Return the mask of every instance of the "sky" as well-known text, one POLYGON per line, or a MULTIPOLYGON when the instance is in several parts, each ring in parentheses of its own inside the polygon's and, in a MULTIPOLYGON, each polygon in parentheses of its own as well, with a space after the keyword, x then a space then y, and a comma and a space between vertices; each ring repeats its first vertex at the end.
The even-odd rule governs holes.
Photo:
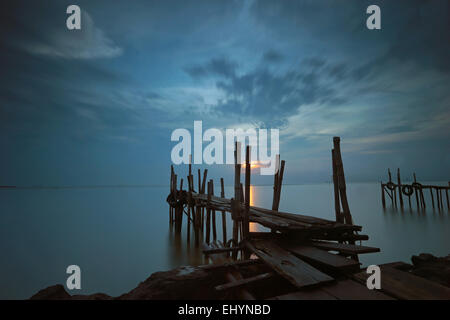
MULTIPOLYGON (((340 136, 346 177, 350 181, 385 181, 387 168, 401 168, 404 180, 416 172, 419 180, 448 180, 450 176, 450 10, 448 1, 365 1, 361 0, 225 1, 123 1, 90 0, 86 1, 7 1, 1 1, 0 20, 0 185, 35 186, 51 186, 168 184, 172 148, 177 144, 169 139, 176 128, 193 129, 194 120, 203 120, 203 128, 280 128, 280 155, 286 160, 285 183, 325 182, 330 180, 332 136, 340 136), (381 30, 366 29, 366 8, 373 3, 381 8, 381 30), (66 7, 75 3, 82 9, 81 30, 68 30, 66 7)), ((229 166, 212 166, 211 177, 222 175, 231 183, 233 169, 229 166)), ((272 178, 255 176, 255 182, 270 183, 272 178)))

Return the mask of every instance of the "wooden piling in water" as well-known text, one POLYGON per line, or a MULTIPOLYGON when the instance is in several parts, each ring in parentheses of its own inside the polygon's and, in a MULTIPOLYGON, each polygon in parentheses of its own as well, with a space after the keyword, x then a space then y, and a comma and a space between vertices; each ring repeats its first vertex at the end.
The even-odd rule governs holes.
MULTIPOLYGON (((216 241, 217 239, 216 222, 216 212, 213 208, 211 211, 212 219, 212 227, 213 237, 213 241, 216 241)), ((210 180, 211 188, 211 196, 214 196, 214 183, 212 179, 210 180)))
MULTIPOLYGON (((227 241, 227 232, 226 219, 226 215, 225 211, 222 211, 222 226, 223 240, 223 244, 225 245, 227 241)), ((222 179, 221 177, 221 197, 224 198, 225 198, 224 181, 223 177, 222 179)))
POLYGON ((432 208, 435 209, 434 198, 432 190, 434 188, 429 188, 430 192, 430 196, 432 201, 432 208))
POLYGON ((382 205, 384 209, 386 208, 385 195, 385 188, 383 183, 381 181, 380 185, 381 183, 381 189, 382 201, 382 205))
POLYGON ((210 242, 210 236, 211 218, 211 211, 210 207, 211 193, 211 184, 212 183, 208 182, 207 191, 207 196, 206 219, 206 243, 209 244, 210 242))
POLYGON ((250 180, 251 176, 250 157, 250 146, 246 146, 246 157, 245 178, 245 209, 243 217, 243 238, 245 241, 248 237, 249 229, 249 210, 251 193, 250 192, 250 180))
MULTIPOLYGON (((237 203, 241 203, 240 176, 241 167, 240 163, 240 156, 238 150, 240 150, 240 143, 236 141, 235 146, 234 156, 235 164, 234 189, 234 199, 237 203)), ((233 217, 233 246, 237 246, 239 242, 239 220, 236 218, 239 211, 235 207, 235 214, 233 217)), ((237 252, 233 252, 233 258, 235 259, 237 256, 237 252)))
POLYGON ((278 153, 276 156, 274 180, 273 189, 273 195, 272 210, 278 210, 276 206, 276 200, 278 192, 277 187, 278 189, 278 183, 280 167, 280 156, 278 153))
POLYGON ((397 178, 398 186, 397 184, 399 200, 401 209, 403 210, 404 206, 402 194, 402 186, 400 174, 400 168, 398 168, 397 171, 397 178))

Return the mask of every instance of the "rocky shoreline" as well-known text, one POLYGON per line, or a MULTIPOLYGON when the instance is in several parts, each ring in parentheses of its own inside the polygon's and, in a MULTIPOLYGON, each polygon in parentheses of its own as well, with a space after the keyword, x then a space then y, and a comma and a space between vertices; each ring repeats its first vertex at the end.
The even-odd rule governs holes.
MULTIPOLYGON (((63 285, 55 285, 41 290, 30 298, 32 300, 213 300, 236 299, 232 293, 224 294, 215 290, 215 286, 225 283, 223 270, 217 269, 209 269, 202 267, 183 266, 169 271, 153 273, 149 278, 142 282, 134 289, 129 292, 116 297, 112 297, 102 293, 98 293, 89 295, 70 295, 65 289, 63 285)), ((402 269, 420 277, 439 283, 450 288, 450 255, 443 257, 436 257, 430 254, 423 253, 411 258, 412 264, 405 264, 402 269)))

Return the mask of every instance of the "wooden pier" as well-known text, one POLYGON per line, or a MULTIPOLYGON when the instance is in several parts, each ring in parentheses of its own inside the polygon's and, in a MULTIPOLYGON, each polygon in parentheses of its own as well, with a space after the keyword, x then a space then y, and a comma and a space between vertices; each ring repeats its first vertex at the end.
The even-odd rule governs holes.
POLYGON ((362 227, 354 224, 347 199, 345 177, 340 148, 340 137, 333 137, 332 166, 334 189, 335 215, 336 220, 328 220, 297 213, 281 212, 279 208, 285 163, 277 156, 277 168, 274 178, 272 210, 250 205, 251 166, 250 147, 246 148, 244 183, 241 183, 241 166, 237 151, 241 146, 237 142, 235 146, 235 160, 234 193, 230 199, 225 196, 223 177, 220 182, 221 189, 220 197, 214 195, 214 180, 207 181, 207 170, 197 172, 198 182, 195 189, 191 164, 186 181, 186 190, 183 189, 184 180, 180 179, 178 188, 178 176, 171 166, 170 193, 168 197, 170 221, 177 232, 181 232, 185 215, 189 239, 192 222, 196 247, 202 246, 204 255, 214 263, 204 266, 205 269, 220 268, 224 270, 224 283, 215 288, 225 293, 232 291, 238 298, 245 299, 375 299, 393 299, 392 295, 367 289, 366 284, 360 284, 362 277, 358 254, 380 252, 379 248, 357 245, 356 241, 368 240, 368 236, 360 233, 362 227), (270 232, 251 232, 249 223, 256 223, 267 228, 270 232), (232 228, 232 238, 227 240, 226 214, 231 214, 232 228), (222 228, 222 239, 218 239, 216 225, 218 212, 221 216, 222 228))
POLYGON ((450 211, 449 195, 450 183, 449 181, 447 186, 429 185, 422 184, 417 181, 416 174, 413 172, 413 183, 407 184, 402 183, 400 175, 400 169, 397 169, 397 183, 392 181, 392 175, 390 169, 388 169, 388 182, 386 183, 381 182, 381 197, 383 208, 386 208, 386 194, 390 199, 392 208, 400 208, 402 211, 406 206, 407 202, 409 209, 413 208, 415 202, 415 208, 420 211, 426 210, 427 206, 425 199, 424 192, 429 191, 431 202, 431 206, 433 210, 443 211, 446 207, 450 211), (412 204, 411 198, 414 198, 412 204))

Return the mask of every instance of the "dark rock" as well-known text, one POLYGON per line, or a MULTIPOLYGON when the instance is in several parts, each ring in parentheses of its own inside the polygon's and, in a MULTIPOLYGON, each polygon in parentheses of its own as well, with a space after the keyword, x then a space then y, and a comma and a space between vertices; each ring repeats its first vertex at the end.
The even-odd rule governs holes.
POLYGON ((120 300, 167 299, 204 299, 202 300, 212 299, 216 300, 224 298, 224 295, 217 292, 213 287, 224 283, 223 275, 219 272, 215 271, 207 271, 197 267, 186 266, 164 272, 158 272, 154 273, 148 278, 134 289, 127 293, 115 298, 101 293, 89 295, 69 295, 62 285, 57 285, 46 288, 34 295, 29 299, 38 300, 103 300, 116 299, 120 300))
POLYGON ((62 285, 54 285, 52 286, 51 286, 41 290, 30 298, 30 300, 67 300, 72 298, 66 291, 62 285))
POLYGON ((437 282, 445 286, 450 287, 450 255, 443 257, 436 257, 430 254, 423 253, 418 256, 413 256, 411 259, 414 266, 411 272, 416 275, 432 281, 437 282))

